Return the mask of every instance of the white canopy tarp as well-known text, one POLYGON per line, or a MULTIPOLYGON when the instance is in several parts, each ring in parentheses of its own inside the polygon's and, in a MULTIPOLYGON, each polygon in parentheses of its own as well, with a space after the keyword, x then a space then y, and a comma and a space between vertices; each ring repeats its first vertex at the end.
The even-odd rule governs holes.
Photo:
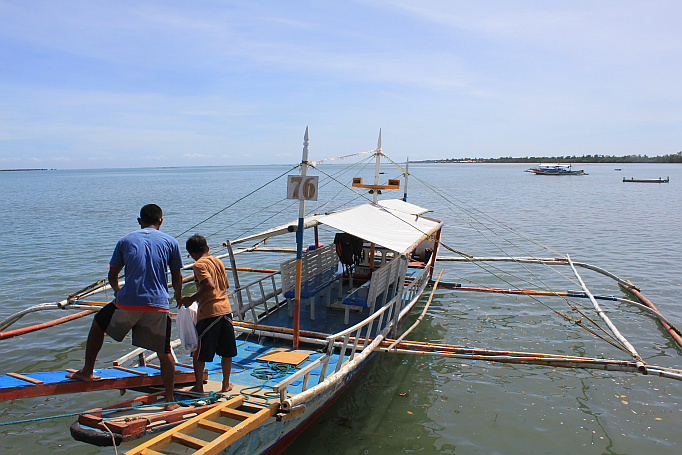
MULTIPOLYGON (((312 227, 319 224, 323 224, 340 231, 348 233, 399 253, 406 253, 410 251, 427 236, 433 234, 442 223, 433 220, 420 217, 419 214, 431 211, 395 198, 385 207, 366 204, 328 214, 307 216, 305 220, 304 228, 312 227)), ((290 232, 287 227, 297 225, 296 221, 288 223, 266 231, 236 240, 231 243, 235 244, 275 236, 290 232)))
POLYGON ((317 221, 340 231, 345 232, 400 253, 407 253, 423 239, 437 230, 441 223, 428 219, 418 217, 398 210, 379 207, 369 204, 365 204, 344 211, 317 217, 317 221))
POLYGON ((385 208, 396 210, 405 213, 415 215, 421 215, 428 212, 431 212, 432 210, 420 207, 416 205, 406 202, 401 199, 389 199, 385 200, 382 200, 378 202, 379 205, 385 208))

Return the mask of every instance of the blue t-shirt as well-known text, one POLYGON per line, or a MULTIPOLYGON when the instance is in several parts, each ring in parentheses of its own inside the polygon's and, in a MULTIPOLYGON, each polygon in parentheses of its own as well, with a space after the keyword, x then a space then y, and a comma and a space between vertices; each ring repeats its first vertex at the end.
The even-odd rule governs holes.
POLYGON ((125 268, 125 283, 117 295, 117 304, 123 308, 127 305, 136 306, 149 306, 169 310, 169 296, 167 284, 167 269, 175 270, 183 267, 179 244, 177 240, 171 236, 153 228, 145 228, 133 232, 120 239, 115 248, 110 263, 112 267, 125 268))

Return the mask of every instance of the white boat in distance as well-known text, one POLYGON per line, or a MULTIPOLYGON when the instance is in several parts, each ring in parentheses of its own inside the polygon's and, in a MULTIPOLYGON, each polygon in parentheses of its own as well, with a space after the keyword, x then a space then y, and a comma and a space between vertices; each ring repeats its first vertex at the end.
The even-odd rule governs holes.
POLYGON ((541 164, 532 168, 525 170, 525 172, 531 172, 537 175, 588 175, 582 170, 573 170, 571 164, 562 164, 559 163, 555 164, 541 164))

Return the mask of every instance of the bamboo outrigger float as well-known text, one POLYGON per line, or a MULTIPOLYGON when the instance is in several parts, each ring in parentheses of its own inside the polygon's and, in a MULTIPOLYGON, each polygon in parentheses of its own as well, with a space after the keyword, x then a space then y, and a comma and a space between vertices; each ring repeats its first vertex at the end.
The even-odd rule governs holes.
MULTIPOLYGON (((307 174, 311 169, 333 181, 339 182, 308 159, 309 137, 306 128, 300 174, 290 176, 290 199, 299 200, 298 220, 223 243, 227 252, 216 257, 230 260, 225 269, 232 272, 234 324, 239 346, 231 378, 236 387, 227 394, 216 393, 221 384, 209 378, 220 371, 220 359, 206 364, 206 389, 214 393, 205 396, 185 391, 176 392, 185 406, 179 410, 165 411, 155 404, 162 395, 151 363, 156 355, 139 348, 115 360, 113 371, 133 377, 127 383, 113 381, 100 369, 102 380, 87 384, 65 379, 68 387, 82 387, 78 391, 113 388, 138 390, 148 394, 107 408, 85 411, 71 427, 72 437, 91 444, 128 446, 130 454, 162 454, 172 442, 186 447, 186 453, 267 454, 280 452, 339 396, 376 353, 446 357, 459 359, 568 368, 587 368, 661 376, 682 381, 682 371, 648 365, 602 310, 598 301, 614 301, 635 305, 659 320, 678 343, 682 341, 679 331, 627 281, 594 265, 572 261, 571 256, 548 258, 522 257, 477 257, 458 251, 441 239, 442 220, 430 217, 430 210, 407 202, 407 169, 400 168, 405 178, 403 198, 379 200, 379 192, 399 188, 401 181, 380 182, 380 162, 383 157, 380 132, 376 149, 370 151, 375 161, 374 181, 370 185, 357 176, 346 188, 365 198, 368 203, 323 213, 306 214, 306 201, 316 201, 319 189, 317 177, 307 174), (572 305, 566 313, 551 308, 561 319, 584 329, 627 354, 627 360, 509 351, 410 341, 406 339, 427 313, 436 292, 483 292, 532 298, 557 297, 572 305), (556 291, 549 289, 495 288, 440 282, 443 271, 432 281, 437 262, 471 264, 511 263, 524 266, 570 266, 581 291, 556 291), (587 269, 611 278, 638 300, 592 294, 577 269, 587 269), (360 252, 354 252, 350 263, 340 264, 344 249, 334 244, 320 245, 319 229, 359 238, 360 252), (237 267, 237 254, 262 253, 294 254, 296 258, 252 267, 237 267), (428 285, 432 290, 423 311, 411 328, 399 336, 400 328, 411 313, 428 285), (572 303, 576 299, 589 300, 605 327, 572 303), (265 247, 266 240, 290 237, 294 234, 297 247, 265 247), (316 236, 312 248, 304 249, 304 232, 312 228, 316 236), (437 256, 441 246, 460 256, 454 257, 437 256), (356 189, 370 190, 371 200, 356 189)), ((104 303, 90 300, 110 288, 100 281, 57 303, 35 306, 0 321, 0 340, 91 314, 104 303), (81 313, 20 331, 5 331, 27 313, 53 309, 78 309, 81 313)), ((176 383, 190 382, 191 367, 179 364, 176 383)), ((0 399, 34 396, 3 389, 0 376, 0 399)), ((14 373, 8 376, 18 381, 37 380, 37 375, 14 373)))

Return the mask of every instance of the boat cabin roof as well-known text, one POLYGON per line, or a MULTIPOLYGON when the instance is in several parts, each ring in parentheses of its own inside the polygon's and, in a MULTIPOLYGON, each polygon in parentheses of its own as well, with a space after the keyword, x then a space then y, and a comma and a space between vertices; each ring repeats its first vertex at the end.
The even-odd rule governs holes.
MULTIPOLYGON (((442 222, 419 216, 429 210, 397 199, 380 201, 379 205, 366 204, 325 214, 318 214, 307 216, 304 221, 304 230, 322 224, 355 236, 397 252, 404 254, 409 252, 424 239, 438 230, 442 222)), ((249 236, 234 240, 232 244, 240 243, 272 237, 295 231, 298 224, 296 220, 286 224, 249 236)))

